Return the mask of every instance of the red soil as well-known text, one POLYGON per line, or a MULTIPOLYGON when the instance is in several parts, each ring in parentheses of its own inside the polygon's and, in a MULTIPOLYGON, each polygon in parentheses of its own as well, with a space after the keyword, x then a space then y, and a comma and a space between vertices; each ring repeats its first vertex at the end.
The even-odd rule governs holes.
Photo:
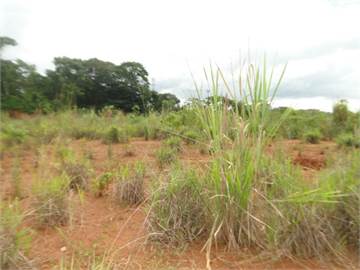
MULTIPOLYGON (((73 210, 72 219, 69 225, 55 229, 37 229, 32 218, 26 220, 26 225, 32 227, 33 233, 32 248, 27 256, 43 269, 53 269, 54 265, 58 265, 61 258, 66 258, 70 260, 72 256, 83 258, 85 264, 96 254, 102 256, 106 251, 114 255, 113 260, 129 269, 155 269, 171 267, 185 269, 206 269, 206 256, 202 249, 202 244, 194 243, 184 250, 178 249, 171 249, 146 242, 147 231, 144 223, 146 218, 143 204, 135 208, 114 205, 108 196, 97 198, 90 193, 86 193, 84 202, 80 202, 77 196, 73 196, 73 210)), ((97 176, 108 168, 141 160, 147 163, 147 177, 148 181, 159 173, 154 154, 162 142, 154 141, 133 140, 127 150, 132 152, 131 156, 126 155, 126 147, 121 144, 112 146, 112 162, 108 162, 109 147, 98 141, 89 141, 80 140, 71 142, 70 146, 78 153, 89 152, 93 156, 92 163, 97 176)), ((324 265, 317 262, 294 262, 286 260, 276 261, 271 258, 264 263, 256 262, 250 251, 227 252, 221 249, 214 252, 212 256, 212 269, 303 269, 307 267, 314 269, 328 269, 324 265)), ((298 141, 286 141, 280 143, 293 158, 293 162, 312 172, 325 166, 325 152, 334 149, 334 143, 322 143, 318 145, 303 144, 298 141)), ((35 176, 36 155, 34 151, 28 150, 23 152, 21 156, 22 182, 24 198, 21 202, 25 209, 29 209, 31 202, 31 185, 35 176)), ((1 162, 2 167, 0 185, 4 188, 5 198, 9 193, 13 158, 11 154, 6 154, 1 162)), ((201 155, 196 147, 187 146, 180 156, 185 163, 204 163, 208 162, 208 156, 201 155)), ((50 157, 49 166, 53 165, 50 157)), ((51 146, 48 146, 50 154, 51 146)))

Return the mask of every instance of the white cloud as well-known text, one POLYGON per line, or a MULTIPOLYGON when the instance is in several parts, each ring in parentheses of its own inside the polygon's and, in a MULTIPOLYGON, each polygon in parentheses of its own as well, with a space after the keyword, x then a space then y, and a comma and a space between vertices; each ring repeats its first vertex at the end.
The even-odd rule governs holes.
POLYGON ((216 1, 188 0, 176 1, 156 0, 94 1, 76 0, 51 1, 41 0, 24 1, 18 0, 2 0, 0 7, 0 33, 15 38, 20 45, 6 51, 6 58, 20 58, 28 62, 36 64, 40 70, 52 67, 51 62, 55 56, 65 56, 83 58, 95 57, 116 63, 129 60, 142 62, 155 80, 159 90, 170 90, 184 98, 192 94, 189 88, 193 88, 189 68, 199 77, 202 67, 208 65, 210 59, 227 69, 230 62, 236 63, 240 53, 246 55, 249 46, 254 55, 261 55, 266 51, 272 58, 277 55, 275 63, 289 62, 283 87, 291 86, 295 89, 283 89, 281 98, 291 104, 306 106, 310 104, 316 108, 329 108, 327 100, 338 97, 352 99, 355 105, 360 103, 360 90, 359 63, 360 53, 358 24, 360 26, 360 1, 336 1, 314 0, 292 1, 285 0, 267 1, 254 0, 240 1, 221 0, 216 1), (306 99, 312 96, 322 96, 321 100, 313 103, 306 99))

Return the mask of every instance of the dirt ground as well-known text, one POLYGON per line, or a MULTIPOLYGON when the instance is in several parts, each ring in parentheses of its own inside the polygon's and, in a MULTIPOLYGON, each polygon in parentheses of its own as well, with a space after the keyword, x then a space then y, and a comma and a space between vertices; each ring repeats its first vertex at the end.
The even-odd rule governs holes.
MULTIPOLYGON (((74 202, 70 224, 62 227, 50 229, 38 229, 33 226, 34 221, 30 217, 26 221, 26 225, 32 228, 32 247, 27 257, 36 265, 42 269, 53 269, 62 259, 70 261, 73 256, 84 258, 84 263, 94 258, 94 254, 102 256, 105 252, 124 269, 206 269, 206 256, 201 243, 194 243, 184 249, 169 248, 146 241, 148 236, 145 224, 146 215, 144 204, 135 208, 115 205, 111 200, 110 196, 96 197, 87 191, 83 201, 79 201, 77 195, 73 194, 74 202)), ((91 163, 97 176, 108 168, 141 160, 147 164, 146 182, 150 182, 152 178, 160 173, 155 158, 155 152, 161 145, 161 141, 132 140, 128 146, 122 144, 114 145, 110 148, 99 141, 78 140, 70 142, 69 146, 79 153, 91 155, 92 159, 91 163), (111 162, 108 158, 111 151, 111 162)), ((314 261, 298 262, 287 260, 275 260, 271 257, 265 262, 257 262, 255 257, 247 250, 228 252, 220 248, 212 254, 212 269, 329 269, 326 265, 314 261)), ((311 179, 317 171, 325 167, 327 155, 336 149, 336 145, 331 142, 322 142, 316 145, 306 144, 296 140, 278 142, 278 144, 292 159, 294 164, 301 165, 305 178, 311 179)), ((21 155, 20 159, 21 175, 24 197, 21 202, 24 208, 28 210, 32 199, 30 195, 32 182, 36 178, 37 156, 35 150, 25 150, 21 155)), ((9 192, 14 156, 10 153, 6 153, 1 161, 1 177, 0 184, 3 188, 5 199, 9 192)), ((185 164, 198 163, 205 164, 209 160, 208 156, 201 154, 196 146, 186 146, 180 157, 185 164)), ((47 150, 50 154, 52 145, 48 145, 47 150)), ((49 166, 53 166, 52 160, 48 159, 49 166)))

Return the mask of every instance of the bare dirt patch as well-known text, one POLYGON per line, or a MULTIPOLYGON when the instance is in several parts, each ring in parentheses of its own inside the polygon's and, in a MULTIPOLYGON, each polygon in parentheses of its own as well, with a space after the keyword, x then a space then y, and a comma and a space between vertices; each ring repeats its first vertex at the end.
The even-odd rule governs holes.
MULTIPOLYGON (((62 257, 70 260, 74 256, 82 258, 84 265, 96 255, 102 256, 106 252, 114 252, 114 260, 128 269, 164 269, 172 267, 180 269, 206 269, 206 258, 205 253, 201 251, 204 243, 194 243, 184 250, 180 249, 172 249, 146 242, 147 232, 144 223, 146 218, 145 203, 137 207, 127 207, 115 205, 109 196, 95 197, 90 193, 86 192, 82 201, 73 193, 72 217, 69 225, 57 228, 47 229, 37 229, 33 219, 29 218, 25 224, 33 229, 33 238, 32 247, 28 256, 42 269, 54 269, 54 266, 59 264, 62 257)), ((150 183, 152 178, 160 173, 154 152, 161 146, 161 141, 146 141, 137 139, 131 141, 128 145, 120 144, 112 145, 111 149, 99 141, 88 141, 84 140, 72 141, 69 146, 77 153, 91 153, 91 163, 97 176, 109 168, 142 160, 146 165, 147 174, 146 181, 150 183), (130 148, 132 155, 126 155, 130 148)), ((275 262, 257 263, 249 250, 243 250, 231 253, 220 248, 212 256, 212 265, 214 269, 302 269, 306 267, 314 269, 328 269, 315 261, 295 262, 284 260, 275 262)), ((326 163, 326 153, 333 151, 335 143, 323 142, 317 145, 310 145, 297 141, 285 141, 279 143, 293 159, 294 164, 301 166, 306 174, 323 168, 326 163)), ((22 170, 22 178, 24 198, 21 202, 24 209, 31 210, 31 185, 35 177, 36 167, 34 161, 37 157, 33 151, 28 150, 22 152, 20 162, 22 170)), ((210 160, 208 156, 201 154, 196 146, 185 146, 179 158, 187 164, 205 164, 210 160)), ((14 159, 13 155, 5 155, 1 163, 2 170, 0 183, 6 196, 9 194, 12 165, 14 159)), ((49 151, 54 146, 48 145, 49 151)))

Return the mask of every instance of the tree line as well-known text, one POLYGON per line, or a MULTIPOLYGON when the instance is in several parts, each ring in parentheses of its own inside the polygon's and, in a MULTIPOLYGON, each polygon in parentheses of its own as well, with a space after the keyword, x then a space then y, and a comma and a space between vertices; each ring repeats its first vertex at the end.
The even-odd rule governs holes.
MULTIPOLYGON (((44 74, 40 74, 34 65, 29 64, 19 59, 15 60, 1 60, 1 110, 17 110, 29 113, 37 111, 46 112, 54 111, 72 107, 101 109, 108 105, 126 112, 134 112, 145 113, 151 111, 173 110, 178 108, 180 101, 175 95, 168 93, 159 93, 151 89, 148 73, 142 64, 135 62, 125 62, 119 65, 94 58, 86 60, 63 57, 55 57, 54 62, 55 70, 47 70, 44 74)), ((6 37, 0 37, 0 54, 8 46, 17 46, 16 40, 6 37)))

